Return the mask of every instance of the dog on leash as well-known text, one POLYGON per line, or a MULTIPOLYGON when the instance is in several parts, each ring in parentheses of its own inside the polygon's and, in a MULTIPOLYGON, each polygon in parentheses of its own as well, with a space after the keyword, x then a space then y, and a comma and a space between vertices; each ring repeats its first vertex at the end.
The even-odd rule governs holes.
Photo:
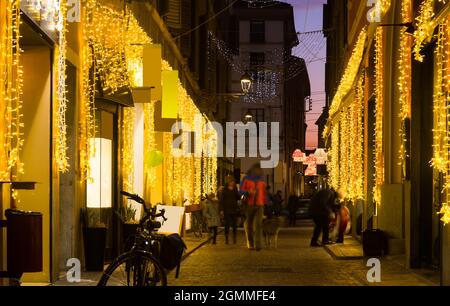
POLYGON ((270 248, 272 247, 276 249, 277 248, 277 244, 278 236, 282 223, 282 221, 281 217, 273 216, 273 217, 265 219, 263 222, 263 233, 265 240, 266 246, 270 248))

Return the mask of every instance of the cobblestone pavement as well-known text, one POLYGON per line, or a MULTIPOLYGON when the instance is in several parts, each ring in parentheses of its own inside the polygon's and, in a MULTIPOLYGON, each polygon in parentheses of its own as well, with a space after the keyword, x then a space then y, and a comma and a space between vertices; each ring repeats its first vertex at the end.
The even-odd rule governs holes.
MULTIPOLYGON (((306 227, 292 230, 285 229, 280 232, 278 243, 278 249, 264 249, 259 252, 246 250, 244 242, 244 233, 240 231, 237 245, 225 245, 223 236, 221 235, 217 245, 207 244, 190 255, 182 264, 180 278, 176 280, 172 273, 169 277, 169 285, 190 286, 241 286, 252 285, 263 286, 332 285, 341 285, 360 286, 369 285, 366 275, 369 269, 363 260, 335 260, 322 248, 310 248, 309 243, 311 228, 306 227)), ((436 285, 438 284, 419 274, 406 269, 393 260, 382 260, 382 281, 380 285, 436 285)))

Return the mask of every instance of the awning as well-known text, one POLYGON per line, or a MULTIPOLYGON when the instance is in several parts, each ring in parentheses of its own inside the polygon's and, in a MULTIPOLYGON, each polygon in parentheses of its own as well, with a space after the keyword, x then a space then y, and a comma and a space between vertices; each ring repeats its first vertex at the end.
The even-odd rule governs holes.
POLYGON ((132 93, 130 89, 128 88, 122 88, 111 94, 107 94, 101 93, 103 92, 99 90, 100 94, 94 98, 97 100, 102 100, 106 101, 110 103, 115 103, 125 107, 134 107, 134 102, 132 93))

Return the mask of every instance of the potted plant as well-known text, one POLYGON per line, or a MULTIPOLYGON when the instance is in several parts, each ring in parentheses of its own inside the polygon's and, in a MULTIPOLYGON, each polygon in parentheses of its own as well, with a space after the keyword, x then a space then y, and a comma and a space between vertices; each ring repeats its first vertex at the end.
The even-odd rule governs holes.
POLYGON ((106 239, 107 231, 106 225, 101 220, 100 209, 92 208, 86 208, 81 210, 81 220, 83 228, 84 253, 85 257, 85 265, 87 271, 103 271, 105 258, 106 239))
POLYGON ((130 250, 134 242, 134 238, 136 231, 138 227, 138 222, 136 219, 136 214, 137 210, 130 204, 126 205, 123 205, 116 213, 121 221, 122 223, 122 235, 123 239, 124 249, 126 251, 130 250))

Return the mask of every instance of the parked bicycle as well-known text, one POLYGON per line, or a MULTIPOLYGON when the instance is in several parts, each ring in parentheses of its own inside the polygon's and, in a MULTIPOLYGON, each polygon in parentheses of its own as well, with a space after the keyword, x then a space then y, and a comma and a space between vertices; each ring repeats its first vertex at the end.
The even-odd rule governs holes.
POLYGON ((134 244, 129 252, 121 255, 110 264, 103 274, 97 286, 167 286, 167 275, 166 270, 170 270, 177 266, 177 277, 179 271, 182 254, 186 247, 177 234, 174 240, 179 244, 172 244, 166 252, 170 254, 171 258, 161 258, 163 250, 162 245, 170 245, 169 238, 156 232, 162 225, 157 219, 162 218, 163 222, 167 221, 164 209, 158 212, 156 207, 149 209, 146 204, 144 199, 138 196, 122 191, 121 194, 138 203, 144 206, 145 215, 141 220, 135 235, 134 244))

